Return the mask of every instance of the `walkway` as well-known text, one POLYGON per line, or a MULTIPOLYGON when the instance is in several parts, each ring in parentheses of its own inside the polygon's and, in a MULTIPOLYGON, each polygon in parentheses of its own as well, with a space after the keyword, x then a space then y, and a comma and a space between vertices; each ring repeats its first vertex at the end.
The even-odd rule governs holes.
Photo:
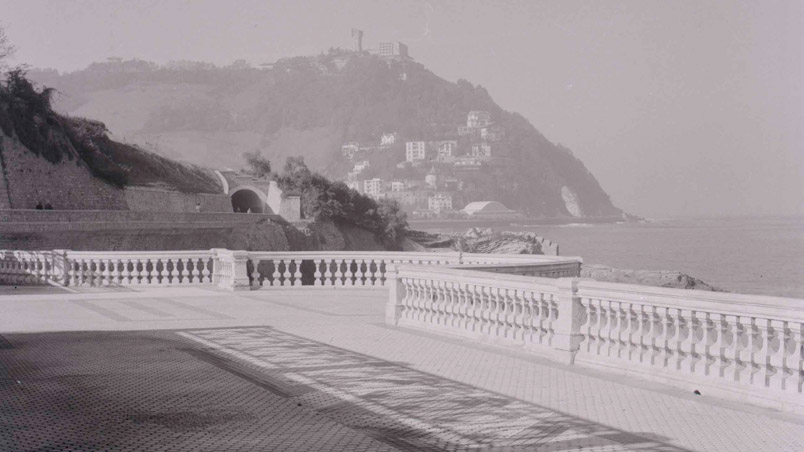
POLYGON ((456 339, 384 325, 384 289, 292 289, 229 293, 203 289, 167 288, 142 291, 127 290, 48 294, 0 290, 0 434, 0 450, 471 450, 501 450, 804 451, 804 419, 650 383, 557 364, 524 353, 468 343, 456 339))

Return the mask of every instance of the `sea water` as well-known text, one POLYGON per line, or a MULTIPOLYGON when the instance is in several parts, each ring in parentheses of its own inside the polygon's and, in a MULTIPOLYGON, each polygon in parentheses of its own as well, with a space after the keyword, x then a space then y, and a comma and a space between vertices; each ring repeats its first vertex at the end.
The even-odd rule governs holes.
MULTIPOLYGON (((516 224, 494 226, 495 230, 523 231, 534 232, 559 244, 561 256, 582 256, 584 263, 599 264, 626 269, 671 270, 685 273, 730 292, 804 298, 804 218, 793 217, 749 218, 735 218, 651 220, 643 223, 543 225, 535 221, 519 220, 516 224)), ((467 229, 465 224, 455 227, 443 223, 422 229, 435 232, 456 232, 467 229)))

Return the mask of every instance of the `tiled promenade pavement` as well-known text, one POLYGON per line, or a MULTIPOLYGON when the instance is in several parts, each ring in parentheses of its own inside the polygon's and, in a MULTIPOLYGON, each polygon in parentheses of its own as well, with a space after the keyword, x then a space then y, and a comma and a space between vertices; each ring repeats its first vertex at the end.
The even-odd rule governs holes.
POLYGON ((686 451, 804 451, 804 418, 719 400, 656 384, 560 365, 518 352, 471 344, 460 340, 383 325, 384 290, 267 290, 234 294, 197 289, 164 290, 15 295, 0 295, 0 372, 0 450, 244 450, 403 450, 686 451))

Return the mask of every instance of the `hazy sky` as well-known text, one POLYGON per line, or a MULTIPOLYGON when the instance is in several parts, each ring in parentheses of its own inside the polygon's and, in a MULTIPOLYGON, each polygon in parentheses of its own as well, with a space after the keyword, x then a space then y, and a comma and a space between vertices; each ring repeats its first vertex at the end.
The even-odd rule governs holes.
POLYGON ((804 1, 472 1, 356 0, 352 1, 190 0, 0 0, 0 22, 19 49, 14 62, 71 71, 111 56, 151 60, 159 63, 182 59, 227 64, 242 57, 254 63, 269 62, 285 56, 314 54, 333 46, 350 47, 350 28, 363 28, 367 48, 380 41, 399 40, 409 44, 411 56, 448 80, 463 78, 484 86, 504 109, 520 112, 551 140, 571 148, 596 176, 618 206, 632 213, 654 217, 737 214, 804 214, 804 1))

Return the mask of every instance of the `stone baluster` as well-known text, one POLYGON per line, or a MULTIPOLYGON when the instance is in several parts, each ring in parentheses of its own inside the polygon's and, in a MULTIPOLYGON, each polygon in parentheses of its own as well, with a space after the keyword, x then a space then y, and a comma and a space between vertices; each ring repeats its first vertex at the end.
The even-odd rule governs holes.
POLYGON ((333 261, 329 259, 324 260, 325 266, 323 286, 333 286, 333 279, 332 281, 333 276, 332 269, 333 261))
POLYGON ((261 274, 259 271, 259 265, 262 260, 255 258, 248 259, 252 266, 252 272, 250 276, 251 281, 250 284, 252 288, 260 288, 262 285, 261 274))
POLYGON ((169 277, 170 273, 168 269, 168 265, 169 259, 164 258, 157 258, 155 265, 155 270, 158 270, 161 263, 161 270, 159 270, 159 284, 168 284, 170 281, 169 277))
POLYGON ((213 283, 213 274, 215 258, 211 259, 204 258, 199 260, 200 267, 201 271, 201 282, 206 283, 213 283))
POLYGON ((365 259, 355 259, 356 265, 357 265, 356 272, 356 276, 355 285, 364 286, 371 285, 367 276, 368 270, 368 265, 365 259), (364 270, 364 266, 367 268, 364 270))
POLYGON ((790 334, 785 342, 786 362, 786 368, 790 373, 789 379, 786 384, 784 389, 792 393, 800 394, 804 392, 804 323, 795 322, 790 324, 790 334))
POLYGON ((293 262, 294 266, 293 281, 293 286, 302 286, 302 273, 301 271, 302 259, 294 259, 293 262))
POLYGON ((702 377, 706 376, 706 356, 707 352, 706 348, 707 320, 705 312, 697 311, 693 311, 692 316, 692 334, 690 370, 692 374, 702 377))
POLYGON ((344 260, 342 259, 335 259, 334 262, 335 262, 334 283, 335 286, 343 286, 344 284, 343 274, 342 267, 344 260))
POLYGON ((201 282, 200 273, 200 269, 199 267, 202 261, 202 258, 190 258, 186 260, 185 269, 187 273, 186 277, 188 282, 192 284, 201 282))
POLYGON ((181 263, 182 270, 181 268, 181 280, 182 284, 188 284, 192 283, 190 266, 192 258, 179 259, 180 264, 181 263))
POLYGON ((172 284, 178 284, 182 282, 181 273, 179 269, 179 264, 182 263, 183 265, 183 260, 180 258, 173 258, 168 261, 171 263, 170 282, 172 284))
POLYGON ((790 335, 786 321, 778 320, 768 320, 767 341, 767 384, 768 388, 778 391, 784 391, 788 376, 786 366, 786 355, 785 344, 787 339, 790 335))
POLYGON ((323 286, 321 267, 323 260, 321 259, 313 259, 314 267, 314 271, 313 278, 314 276, 313 286, 323 286))
POLYGON ((271 277, 271 286, 281 286, 282 280, 281 282, 282 275, 280 271, 280 265, 282 265, 283 261, 282 259, 272 259, 273 270, 271 277))
POLYGON ((143 259, 144 273, 141 283, 146 285, 151 284, 159 284, 159 277, 160 273, 157 265, 158 263, 158 259, 143 259))
POLYGON ((282 274, 282 286, 291 286, 292 284, 291 278, 292 274, 290 270, 290 265, 293 259, 282 259, 282 263, 284 267, 284 270, 282 274))

